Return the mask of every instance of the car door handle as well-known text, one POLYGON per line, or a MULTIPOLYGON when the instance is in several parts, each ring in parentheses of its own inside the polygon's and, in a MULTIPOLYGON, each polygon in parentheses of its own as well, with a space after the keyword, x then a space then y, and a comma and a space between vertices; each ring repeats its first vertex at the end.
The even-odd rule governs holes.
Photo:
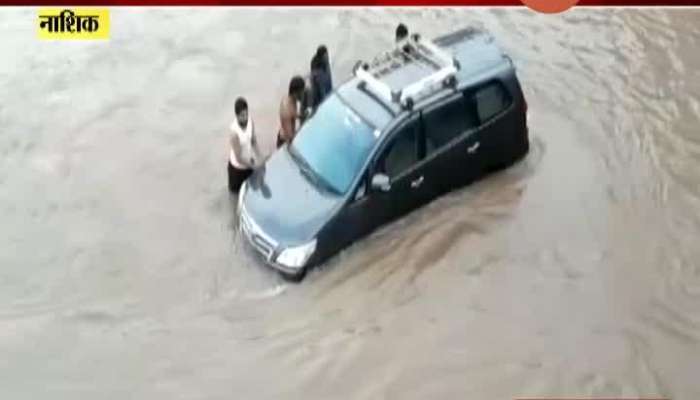
POLYGON ((475 143, 467 148, 467 152, 470 154, 472 154, 476 152, 480 146, 480 142, 475 142, 475 143))
POLYGON ((423 182, 425 177, 421 176, 420 177, 416 179, 411 182, 411 188, 418 188, 423 182))

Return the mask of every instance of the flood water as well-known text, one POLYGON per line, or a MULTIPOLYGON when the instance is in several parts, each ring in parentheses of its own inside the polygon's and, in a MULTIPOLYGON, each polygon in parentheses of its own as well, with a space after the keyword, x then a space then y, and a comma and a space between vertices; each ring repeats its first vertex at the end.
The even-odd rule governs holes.
POLYGON ((700 9, 575 9, 557 16, 538 15, 524 9, 112 9, 112 34, 108 42, 48 42, 35 39, 36 9, 0 9, 0 398, 7 399, 510 399, 518 397, 667 397, 676 400, 700 400, 700 9), (233 120, 233 100, 241 93, 249 98, 252 115, 269 150, 277 127, 276 109, 292 73, 305 72, 311 55, 321 41, 330 49, 335 81, 345 79, 357 58, 367 58, 390 45, 399 20, 430 37, 469 25, 489 30, 514 59, 529 104, 532 147, 528 157, 510 169, 436 201, 350 247, 298 284, 287 283, 244 251, 234 227, 234 202, 226 191, 227 125, 233 120))

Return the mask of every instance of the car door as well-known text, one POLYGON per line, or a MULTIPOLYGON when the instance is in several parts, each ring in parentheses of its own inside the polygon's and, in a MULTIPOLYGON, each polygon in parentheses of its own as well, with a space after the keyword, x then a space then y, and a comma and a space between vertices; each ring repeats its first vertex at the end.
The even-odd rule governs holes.
POLYGON ((425 199, 425 194, 428 187, 417 165, 421 158, 419 151, 419 118, 416 114, 388 135, 392 138, 380 150, 363 175, 353 193, 331 225, 328 236, 333 237, 336 244, 343 246, 369 233, 378 227, 413 209, 425 199), (387 191, 371 188, 371 177, 375 174, 386 174, 389 178, 389 187, 387 191))
POLYGON ((376 193, 371 193, 369 184, 368 170, 362 176, 357 186, 343 207, 338 213, 336 217, 327 227, 325 234, 333 244, 330 252, 341 249, 358 239, 366 235, 372 231, 387 219, 388 206, 387 193, 380 192, 376 193))
POLYGON ((475 136, 476 143, 479 143, 479 149, 486 171, 500 166, 508 162, 511 157, 512 149, 514 145, 513 138, 518 126, 518 121, 514 119, 515 113, 507 112, 512 104, 512 98, 502 83, 496 80, 480 86, 469 92, 465 95, 467 100, 473 102, 479 123, 479 127, 475 136))
POLYGON ((425 142, 425 150, 426 154, 425 167, 431 181, 433 181, 439 193, 443 193, 462 186, 478 177, 483 165, 480 149, 481 145, 476 134, 478 122, 473 102, 461 93, 456 93, 442 101, 427 108, 421 113, 422 131, 425 142))
POLYGON ((434 183, 427 179, 422 161, 424 156, 420 126, 420 116, 418 112, 411 116, 392 133, 389 141, 380 151, 373 164, 372 174, 384 174, 389 177, 390 188, 386 193, 373 188, 371 195, 383 198, 385 221, 391 220, 407 213, 423 204, 429 200, 434 189, 434 183))

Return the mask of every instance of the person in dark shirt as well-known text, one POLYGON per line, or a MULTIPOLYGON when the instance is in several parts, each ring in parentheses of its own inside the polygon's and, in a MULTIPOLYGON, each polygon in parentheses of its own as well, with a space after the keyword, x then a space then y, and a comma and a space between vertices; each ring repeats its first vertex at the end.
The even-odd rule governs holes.
POLYGON ((409 33, 406 25, 402 23, 400 23, 397 27, 395 33, 395 41, 397 44, 402 41, 408 38, 409 33))
POLYGON ((321 103, 332 91, 332 77, 329 58, 328 51, 325 45, 320 45, 311 60, 310 71, 310 77, 312 93, 312 97, 311 106, 314 111, 321 103))

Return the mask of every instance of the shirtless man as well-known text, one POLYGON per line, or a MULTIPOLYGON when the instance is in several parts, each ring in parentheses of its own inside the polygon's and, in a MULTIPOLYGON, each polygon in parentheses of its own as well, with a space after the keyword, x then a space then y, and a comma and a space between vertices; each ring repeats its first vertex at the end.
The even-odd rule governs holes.
POLYGON ((277 148, 281 147, 284 143, 288 143, 292 141, 297 131, 298 127, 297 120, 303 119, 298 110, 304 95, 306 84, 304 80, 301 76, 294 76, 291 80, 289 86, 288 94, 281 100, 279 112, 281 125, 277 140, 277 148))

